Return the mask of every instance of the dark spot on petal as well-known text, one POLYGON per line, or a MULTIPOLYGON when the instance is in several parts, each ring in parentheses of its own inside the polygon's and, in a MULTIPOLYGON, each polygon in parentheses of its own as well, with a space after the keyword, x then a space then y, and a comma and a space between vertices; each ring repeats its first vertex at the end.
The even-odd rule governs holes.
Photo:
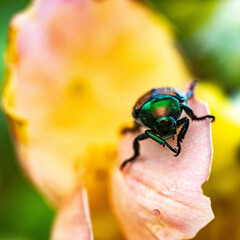
POLYGON ((152 212, 153 215, 156 216, 160 216, 161 214, 159 210, 158 209, 154 209, 152 212))

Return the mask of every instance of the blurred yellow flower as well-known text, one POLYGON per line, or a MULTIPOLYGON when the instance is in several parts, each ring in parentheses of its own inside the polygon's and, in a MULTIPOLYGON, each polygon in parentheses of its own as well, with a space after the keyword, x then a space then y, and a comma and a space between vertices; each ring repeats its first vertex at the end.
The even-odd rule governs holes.
POLYGON ((213 240, 219 240, 232 239, 236 240, 240 239, 239 222, 240 210, 239 199, 240 195, 239 191, 240 183, 240 157, 239 153, 240 143, 240 118, 239 111, 235 105, 234 107, 234 102, 227 98, 225 94, 216 86, 208 83, 200 84, 200 85, 196 92, 196 96, 209 103, 211 113, 216 116, 216 122, 212 125, 213 139, 213 147, 214 151, 212 168, 210 180, 203 187, 205 194, 211 198, 213 210, 216 215, 216 219, 209 225, 201 231, 196 240, 202 240, 206 239, 213 240))
MULTIPOLYGON (((11 23, 9 36, 10 40, 6 57, 8 77, 3 91, 3 106, 14 134, 20 162, 26 174, 51 203, 59 209, 51 239, 80 239, 88 239, 92 237, 88 214, 85 188, 87 190, 95 239, 122 239, 119 229, 110 210, 108 195, 110 173, 117 155, 118 130, 131 121, 131 107, 137 97, 152 87, 167 86, 179 87, 190 78, 181 58, 175 48, 171 32, 166 21, 138 3, 125 0, 99 1, 79 0, 35 0, 27 11, 16 16, 11 23)), ((152 223, 150 220, 156 216, 148 217, 149 221, 144 222, 157 237, 163 236, 191 237, 213 217, 209 201, 201 192, 201 184, 207 179, 211 157, 211 145, 209 124, 207 121, 204 126, 207 138, 201 137, 207 147, 201 150, 203 167, 191 196, 184 196, 194 213, 190 219, 186 213, 190 208, 175 208, 176 200, 185 203, 180 193, 174 200, 168 212, 172 214, 176 209, 176 215, 168 217, 168 226, 162 227, 163 222, 152 223), (190 205, 188 197, 192 197, 193 201, 190 205)), ((129 187, 127 184, 121 188, 117 172, 113 177, 115 185, 113 196, 115 205, 116 194, 129 187)), ((119 197, 120 207, 117 211, 124 207, 123 201, 127 200, 127 192, 119 197)), ((206 112, 206 107, 198 103, 194 103, 202 112, 206 112)), ((191 168, 181 167, 183 183, 185 178, 184 171, 191 168)), ((141 227, 137 226, 136 236, 141 236, 141 227)), ((187 189, 186 181, 182 188, 178 186, 179 192, 187 189)), ((122 217, 117 213, 124 229, 126 227, 122 217)), ((129 234, 125 231, 128 238, 134 236, 134 231, 129 234)), ((191 175, 189 184, 196 183, 191 175)), ((186 159, 190 161, 190 157, 186 155, 186 159)))

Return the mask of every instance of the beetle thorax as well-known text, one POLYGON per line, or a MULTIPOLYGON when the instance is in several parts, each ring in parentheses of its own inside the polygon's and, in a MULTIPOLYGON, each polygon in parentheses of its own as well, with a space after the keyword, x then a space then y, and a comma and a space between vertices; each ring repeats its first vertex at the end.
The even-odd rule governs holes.
POLYGON ((181 113, 181 109, 179 101, 174 97, 163 95, 158 95, 151 99, 143 105, 139 112, 138 117, 136 120, 143 125, 150 128, 153 128, 154 124, 155 124, 156 120, 162 117, 168 117, 168 116, 176 120, 180 117, 181 113))

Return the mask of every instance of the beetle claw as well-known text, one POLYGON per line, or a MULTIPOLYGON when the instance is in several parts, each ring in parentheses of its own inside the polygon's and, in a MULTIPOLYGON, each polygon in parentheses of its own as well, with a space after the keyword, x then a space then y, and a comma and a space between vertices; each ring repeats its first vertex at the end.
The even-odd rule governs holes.
POLYGON ((181 151, 181 147, 179 143, 178 145, 178 149, 176 149, 176 154, 173 156, 177 157, 180 153, 181 151))
POLYGON ((175 155, 172 156, 176 157, 180 154, 179 153, 177 150, 175 155))

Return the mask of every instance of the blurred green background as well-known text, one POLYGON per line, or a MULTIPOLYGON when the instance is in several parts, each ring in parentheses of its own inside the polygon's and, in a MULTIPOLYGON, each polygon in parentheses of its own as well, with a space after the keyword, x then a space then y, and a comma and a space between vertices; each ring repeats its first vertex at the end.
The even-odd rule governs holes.
POLYGON ((221 87, 227 93, 232 95, 240 90, 240 14, 240 0, 234 0, 174 0, 170 1, 158 0, 146 0, 155 10, 162 12, 173 25, 180 49, 182 49, 185 55, 189 59, 188 64, 194 75, 203 80, 206 79, 210 79, 221 87))
MULTIPOLYGON (((49 232, 54 213, 46 204, 42 198, 33 188, 27 180, 24 177, 17 162, 10 136, 3 113, 0 110, 0 240, 44 240, 48 239, 49 232)), ((0 53, 1 57, 0 64, 0 68, 1 82, 3 78, 3 56, 6 43, 7 30, 9 21, 12 16, 21 9, 28 4, 29 0, 0 0, 0 53)))
MULTIPOLYGON (((142 0, 147 5, 165 16, 170 22, 177 38, 177 43, 180 50, 186 56, 186 63, 193 74, 195 76, 203 81, 209 80, 217 85, 231 98, 240 99, 240 23, 240 0, 234 0, 219 1, 215 0, 174 0, 170 1, 158 0, 142 0)), ((51 209, 23 176, 18 165, 9 133, 3 113, 0 111, 0 178, 0 240, 25 240, 29 239, 38 240, 44 240, 48 239, 49 232, 54 214, 53 210, 51 209)), ((7 29, 8 23, 11 17, 17 12, 25 7, 30 2, 27 0, 0 0, 0 54, 1 58, 0 65, 0 79, 3 80, 3 56, 6 43, 7 29)), ((229 216, 234 215, 234 207, 230 204, 236 204, 236 209, 239 209, 238 197, 233 203, 225 199, 213 203, 214 212, 219 212, 225 215, 224 211, 228 211, 229 216)), ((232 229, 226 229, 226 236, 222 233, 223 239, 230 240, 239 240, 236 231, 240 230, 232 229)), ((208 228, 218 228, 214 226, 214 223, 210 223, 203 231, 208 231, 208 228)), ((199 239, 201 238, 202 230, 199 235, 199 239)))

